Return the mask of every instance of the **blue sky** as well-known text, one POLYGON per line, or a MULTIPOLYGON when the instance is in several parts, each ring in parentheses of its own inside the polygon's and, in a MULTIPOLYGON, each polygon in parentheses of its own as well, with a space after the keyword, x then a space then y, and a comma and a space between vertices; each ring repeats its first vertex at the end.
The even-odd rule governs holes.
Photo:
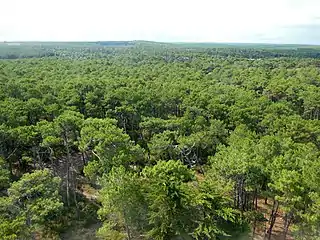
POLYGON ((173 42, 187 41, 192 42, 252 42, 320 44, 320 0, 187 0, 91 0, 2 0, 1 4, 0 17, 0 41, 85 41, 108 40, 147 40, 173 42))

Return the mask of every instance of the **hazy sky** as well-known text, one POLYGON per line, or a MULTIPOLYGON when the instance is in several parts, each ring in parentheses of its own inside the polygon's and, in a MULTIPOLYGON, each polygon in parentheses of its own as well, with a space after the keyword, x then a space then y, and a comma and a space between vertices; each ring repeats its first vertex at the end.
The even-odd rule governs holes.
POLYGON ((260 42, 283 43, 299 43, 320 44, 320 0, 113 0, 1 0, 0 9, 0 41, 44 40, 53 41, 69 41, 124 40, 186 41, 211 42, 260 42))

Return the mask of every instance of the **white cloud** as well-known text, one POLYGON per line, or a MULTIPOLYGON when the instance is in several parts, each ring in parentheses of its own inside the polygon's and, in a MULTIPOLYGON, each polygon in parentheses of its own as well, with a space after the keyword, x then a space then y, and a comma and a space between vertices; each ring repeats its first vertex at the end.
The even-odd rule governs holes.
POLYGON ((306 25, 314 24, 316 17, 319 17, 320 0, 268 0, 263 1, 253 0, 183 0, 134 0, 89 0, 2 0, 0 14, 0 40, 123 40, 142 39, 164 41, 210 41, 245 42, 263 41, 262 36, 276 39, 280 37, 279 41, 289 41, 282 37, 281 30, 285 26, 306 25))

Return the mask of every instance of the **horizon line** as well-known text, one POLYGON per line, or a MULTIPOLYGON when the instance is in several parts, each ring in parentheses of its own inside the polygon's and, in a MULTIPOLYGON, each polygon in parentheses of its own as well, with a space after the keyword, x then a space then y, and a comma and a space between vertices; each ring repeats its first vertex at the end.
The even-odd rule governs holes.
POLYGON ((171 44, 229 44, 233 45, 238 44, 245 44, 249 45, 251 44, 278 45, 294 45, 315 46, 320 46, 320 42, 319 44, 305 43, 283 43, 261 42, 231 42, 225 41, 227 42, 203 41, 165 41, 143 40, 87 40, 89 41, 83 40, 17 40, 11 41, 1 40, 0 44, 7 43, 88 43, 109 42, 150 42, 154 43, 171 44))

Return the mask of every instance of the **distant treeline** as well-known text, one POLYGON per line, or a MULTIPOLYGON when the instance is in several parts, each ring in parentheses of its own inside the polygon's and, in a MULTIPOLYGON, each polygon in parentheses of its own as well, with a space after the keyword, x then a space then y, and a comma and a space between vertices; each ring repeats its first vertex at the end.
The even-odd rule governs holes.
POLYGON ((44 58, 45 57, 68 58, 78 59, 81 58, 104 58, 113 53, 115 49, 132 47, 139 51, 142 49, 149 52, 163 52, 164 49, 169 52, 179 52, 183 51, 187 48, 190 52, 201 52, 216 57, 226 57, 230 56, 244 58, 250 58, 254 59, 265 58, 291 57, 298 58, 320 58, 320 50, 317 46, 291 45, 256 45, 234 44, 230 45, 226 44, 220 44, 200 43, 194 44, 162 43, 142 41, 99 41, 95 42, 24 42, 11 44, 7 43, 0 44, 0 59, 44 58))

